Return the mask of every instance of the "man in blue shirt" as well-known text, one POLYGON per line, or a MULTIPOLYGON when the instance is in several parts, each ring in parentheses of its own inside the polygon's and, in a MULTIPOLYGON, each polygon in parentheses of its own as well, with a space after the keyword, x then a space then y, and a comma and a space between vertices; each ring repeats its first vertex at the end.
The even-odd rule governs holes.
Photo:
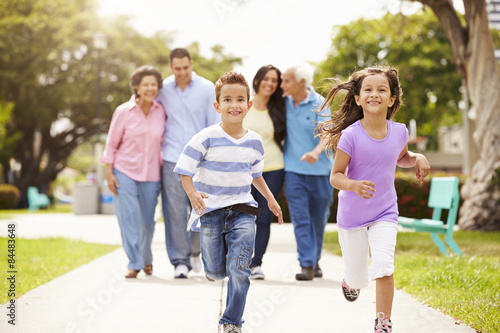
MULTIPOLYGON (((322 272, 318 264, 322 251, 324 232, 333 200, 333 188, 330 184, 329 177, 333 162, 325 151, 325 142, 314 136, 317 123, 326 119, 313 111, 319 109, 324 99, 321 95, 315 92, 311 85, 312 81, 312 73, 304 66, 295 66, 288 69, 283 73, 281 86, 286 97, 287 127, 287 134, 284 147, 285 175, 285 193, 289 206, 289 210, 297 243, 298 257, 302 272, 296 274, 296 279, 308 281, 316 277, 322 277, 322 272)), ((329 109, 325 110, 328 115, 329 109)))
POLYGON ((193 66, 189 52, 182 48, 176 48, 170 52, 170 68, 173 74, 164 80, 158 98, 164 107, 167 117, 162 146, 162 177, 161 186, 163 214, 165 223, 166 248, 171 264, 175 266, 175 278, 186 278, 190 269, 197 271, 201 270, 199 233, 187 231, 187 223, 189 218, 191 207, 190 203, 182 185, 179 174, 174 173, 173 170, 185 146, 192 136, 207 127, 220 122, 220 116, 216 111, 212 103, 216 102, 214 84, 210 81, 198 75, 192 70, 193 66))

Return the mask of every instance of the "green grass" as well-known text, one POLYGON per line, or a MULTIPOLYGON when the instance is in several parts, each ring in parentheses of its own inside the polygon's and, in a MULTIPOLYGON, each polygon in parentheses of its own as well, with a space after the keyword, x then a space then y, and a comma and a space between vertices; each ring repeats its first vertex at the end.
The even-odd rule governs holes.
MULTIPOLYGON (((431 239, 428 233, 402 232, 398 234, 395 262, 396 269, 394 275, 396 288, 401 289, 412 295, 420 301, 484 333, 500 332, 500 232, 482 232, 460 231, 454 233, 454 238, 463 252, 463 257, 446 257, 441 254, 431 239)), ((338 243, 338 236, 336 232, 330 232, 325 234, 325 248, 335 254, 341 255, 340 247, 338 243)))
POLYGON ((57 203, 59 204, 51 205, 45 209, 40 209, 36 211, 30 211, 27 209, 0 209, 0 219, 5 219, 12 218, 12 216, 22 214, 29 214, 52 213, 68 213, 72 212, 72 204, 63 204, 57 203))
MULTIPOLYGON (((16 282, 15 299, 32 289, 68 272, 101 256, 110 252, 120 246, 88 243, 61 238, 26 239, 16 238, 15 249, 15 260, 16 282)), ((0 248, 3 254, 0 261, 5 275, 10 270, 8 260, 8 238, 4 237, 0 237, 0 248)), ((10 283, 5 277, 0 280, 0 304, 4 304, 10 300, 8 293, 10 283)))

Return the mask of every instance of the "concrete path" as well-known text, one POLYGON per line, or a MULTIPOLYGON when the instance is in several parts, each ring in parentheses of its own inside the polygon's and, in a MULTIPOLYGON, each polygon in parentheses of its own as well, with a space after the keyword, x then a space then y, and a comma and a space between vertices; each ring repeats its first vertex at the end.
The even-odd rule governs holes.
MULTIPOLYGON (((16 326, 10 325, 7 304, 3 305, 0 311, 0 332, 39 333, 77 332, 82 333, 146 332, 187 333, 219 333, 218 319, 224 307, 227 282, 208 282, 202 273, 190 273, 189 279, 179 280, 173 278, 174 270, 168 261, 165 248, 163 223, 158 222, 153 243, 154 271, 152 276, 146 276, 141 272, 136 280, 122 278, 126 271, 127 257, 121 248, 35 289, 18 298, 15 303, 16 326)), ((267 278, 262 281, 252 281, 247 300, 244 329, 245 333, 361 333, 373 332, 373 323, 375 316, 375 298, 374 283, 362 291, 359 299, 352 304, 344 300, 340 288, 343 272, 343 258, 324 252, 321 262, 325 277, 311 282, 298 282, 293 277, 299 270, 293 231, 290 224, 278 225, 273 223, 271 240, 262 266, 267 278)), ((111 215, 30 214, 19 216, 12 220, 0 220, 0 236, 6 237, 9 223, 15 222, 17 238, 55 237, 59 236, 93 242, 112 244, 120 244, 121 240, 116 217, 111 215)), ((394 333, 433 332, 476 332, 465 325, 457 325, 454 320, 438 311, 423 305, 401 291, 396 291, 393 312, 394 333)), ((16 251, 22 251, 22 240, 18 239, 16 251)), ((7 269, 2 267, 5 275, 7 269)))

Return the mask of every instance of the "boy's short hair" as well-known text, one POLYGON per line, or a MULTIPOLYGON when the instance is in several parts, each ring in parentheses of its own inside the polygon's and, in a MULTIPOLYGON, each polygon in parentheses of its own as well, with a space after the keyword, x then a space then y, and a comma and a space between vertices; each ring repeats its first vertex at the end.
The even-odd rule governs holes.
POLYGON ((245 87, 247 95, 247 102, 250 98, 250 91, 249 86, 246 80, 242 74, 241 73, 233 72, 226 72, 226 73, 220 76, 215 85, 216 100, 219 102, 222 87, 225 85, 232 84, 239 84, 245 87))

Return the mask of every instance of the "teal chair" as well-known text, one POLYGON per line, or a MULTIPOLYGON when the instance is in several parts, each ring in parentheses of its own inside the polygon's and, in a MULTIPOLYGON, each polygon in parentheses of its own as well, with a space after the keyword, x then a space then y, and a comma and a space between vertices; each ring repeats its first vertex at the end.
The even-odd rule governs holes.
POLYGON ((38 189, 35 187, 28 187, 27 196, 28 197, 29 209, 31 211, 37 211, 39 208, 46 207, 50 204, 50 201, 47 195, 39 193, 38 189))
POLYGON ((401 226, 405 228, 410 228, 422 232, 429 232, 431 237, 441 252, 446 256, 449 252, 445 242, 455 254, 461 256, 462 252, 456 243, 453 238, 453 227, 455 226, 458 212, 458 207, 460 198, 459 189, 459 179, 456 177, 435 177, 431 179, 430 191, 428 203, 428 207, 433 208, 433 214, 431 219, 417 219, 399 216, 398 221, 401 226), (442 209, 449 209, 446 225, 441 219, 442 209), (444 243, 437 234, 445 234, 444 243))

